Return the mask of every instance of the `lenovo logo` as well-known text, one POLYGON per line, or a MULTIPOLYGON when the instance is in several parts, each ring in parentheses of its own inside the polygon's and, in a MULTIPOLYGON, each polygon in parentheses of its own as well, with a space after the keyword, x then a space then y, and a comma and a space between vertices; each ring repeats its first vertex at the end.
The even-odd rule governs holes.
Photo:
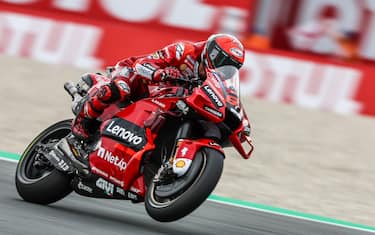
MULTIPOLYGON (((112 138, 124 144, 129 147, 134 149, 138 151, 143 148, 147 141, 144 128, 143 128, 128 121, 120 118, 113 118, 109 122, 103 130, 103 134, 112 138)), ((111 156, 115 158, 111 162, 115 163, 117 157, 111 156)), ((117 163, 121 165, 118 161, 117 163)))
POLYGON ((214 104, 217 107, 215 108, 220 108, 224 106, 222 102, 216 93, 207 85, 203 87, 203 89, 208 96, 214 104))
POLYGON ((135 145, 137 145, 141 143, 143 139, 141 138, 143 137, 138 136, 132 132, 121 126, 115 124, 114 125, 115 121, 111 121, 111 123, 107 126, 106 130, 111 133, 120 138, 135 145))

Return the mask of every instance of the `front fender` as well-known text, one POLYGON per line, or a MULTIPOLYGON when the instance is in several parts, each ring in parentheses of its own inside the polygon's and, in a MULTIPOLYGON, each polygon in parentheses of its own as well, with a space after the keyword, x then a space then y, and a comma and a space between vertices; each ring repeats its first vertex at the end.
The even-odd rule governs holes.
POLYGON ((198 151, 202 148, 208 148, 213 149, 221 153, 225 157, 224 152, 221 146, 211 139, 205 138, 200 139, 193 139, 195 140, 187 139, 179 139, 177 142, 173 160, 173 172, 179 177, 185 174, 188 170, 198 151))

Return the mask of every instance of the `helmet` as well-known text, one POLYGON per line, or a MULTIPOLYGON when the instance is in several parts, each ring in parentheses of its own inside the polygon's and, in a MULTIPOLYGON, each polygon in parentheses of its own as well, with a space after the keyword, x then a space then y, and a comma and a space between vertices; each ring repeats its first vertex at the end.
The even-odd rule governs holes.
POLYGON ((207 67, 212 68, 217 68, 226 65, 232 65, 239 69, 243 65, 245 52, 242 43, 235 37, 231 35, 227 34, 215 34, 209 37, 203 50, 201 56, 202 61, 204 62, 207 67))

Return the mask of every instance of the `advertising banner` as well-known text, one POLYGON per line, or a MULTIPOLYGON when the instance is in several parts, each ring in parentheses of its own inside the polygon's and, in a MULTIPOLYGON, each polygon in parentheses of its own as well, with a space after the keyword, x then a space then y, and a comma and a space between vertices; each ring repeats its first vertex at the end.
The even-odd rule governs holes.
MULTIPOLYGON (((131 1, 127 0, 99 0, 95 1, 81 0, 0 0, 0 54, 28 57, 46 63, 71 65, 89 70, 104 68, 109 65, 113 65, 119 60, 125 57, 152 53, 153 51, 178 40, 189 40, 196 41, 205 40, 211 33, 226 32, 242 37, 248 29, 256 1, 240 0, 235 1, 227 0, 156 0, 152 1, 146 0, 131 1)), ((375 116, 375 68, 369 65, 349 63, 311 55, 302 55, 297 53, 274 50, 248 50, 246 56, 246 61, 242 71, 241 91, 244 96, 257 97, 271 101, 287 103, 312 108, 346 114, 365 114, 375 116)))
POLYGON ((304 107, 330 111, 345 114, 365 114, 375 116, 375 95, 374 91, 375 87, 375 67, 364 64, 355 64, 309 55, 301 55, 296 53, 279 51, 274 50, 260 51, 251 50, 247 52, 244 68, 242 72, 241 90, 243 94, 257 97, 271 101, 278 102, 288 103, 304 107))
POLYGON ((241 37, 249 26, 250 11, 254 1, 242 0, 233 1, 229 0, 156 0, 152 1, 146 0, 92 0, 1 0, 0 5, 0 29, 1 35, 0 52, 4 54, 26 56, 43 61, 55 63, 67 63, 82 67, 100 67, 114 63, 121 58, 133 55, 138 55, 151 52, 177 40, 205 40, 211 34, 217 32, 227 32, 241 37))

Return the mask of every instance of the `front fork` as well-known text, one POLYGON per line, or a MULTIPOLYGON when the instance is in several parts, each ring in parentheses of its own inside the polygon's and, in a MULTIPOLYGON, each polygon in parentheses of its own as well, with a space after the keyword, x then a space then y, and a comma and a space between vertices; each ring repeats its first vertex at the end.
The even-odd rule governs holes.
POLYGON ((202 148, 211 148, 216 150, 220 152, 224 155, 224 151, 223 151, 222 147, 213 140, 208 138, 203 138, 199 139, 178 139, 177 142, 173 158, 171 159, 171 163, 173 168, 173 172, 179 177, 185 174, 189 169, 198 151, 202 148))
POLYGON ((169 161, 169 166, 172 166, 173 173, 179 177, 183 175, 187 172, 191 165, 194 158, 198 152, 202 148, 212 148, 220 152, 224 155, 224 152, 221 146, 214 140, 221 138, 220 130, 214 124, 207 122, 202 122, 188 121, 183 124, 180 127, 176 137, 176 143, 173 154, 169 161), (200 137, 202 138, 195 138, 200 137))

